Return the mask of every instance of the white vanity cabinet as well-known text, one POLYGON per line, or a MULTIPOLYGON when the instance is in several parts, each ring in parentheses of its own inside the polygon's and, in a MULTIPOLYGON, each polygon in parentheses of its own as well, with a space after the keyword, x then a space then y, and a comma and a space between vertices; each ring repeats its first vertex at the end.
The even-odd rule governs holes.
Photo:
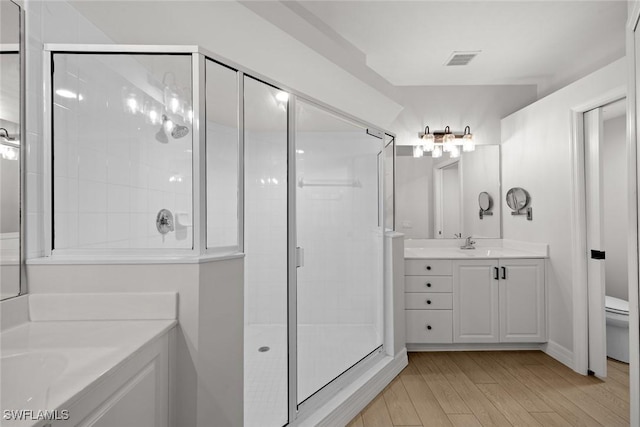
POLYGON ((453 267, 453 341, 457 343, 479 343, 514 342, 537 343, 546 341, 546 327, 544 259, 507 259, 493 260, 455 260, 453 267))
POLYGON ((545 269, 544 259, 501 259, 500 263, 499 303, 500 323, 500 342, 547 342, 546 325, 545 269))
POLYGON ((454 298, 453 305, 454 316, 453 323, 453 341, 459 343, 498 342, 500 337, 499 324, 499 277, 498 260, 484 260, 454 261, 453 284, 453 294, 454 298))
POLYGON ((439 344, 452 342, 452 308, 453 304, 452 293, 452 260, 419 260, 405 260, 405 304, 406 326, 406 340, 410 343, 420 343, 439 344))
POLYGON ((414 347, 442 344, 521 343, 546 343, 545 258, 484 258, 477 256, 472 259, 455 258, 451 259, 405 259, 405 294, 406 342, 414 347))

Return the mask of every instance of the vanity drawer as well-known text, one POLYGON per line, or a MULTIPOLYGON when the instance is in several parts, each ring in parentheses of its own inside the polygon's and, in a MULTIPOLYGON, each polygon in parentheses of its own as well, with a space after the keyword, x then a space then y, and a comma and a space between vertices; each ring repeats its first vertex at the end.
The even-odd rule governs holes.
POLYGON ((406 320, 406 339, 407 343, 453 343, 452 318, 452 310, 405 310, 406 320))
POLYGON ((452 292, 453 287, 452 284, 452 276, 431 276, 427 277, 421 276, 405 276, 405 292, 452 292))
POLYGON ((434 310, 452 310, 452 293, 405 293, 405 309, 434 310))
POLYGON ((439 275, 443 276, 452 275, 452 260, 447 260, 410 259, 405 261, 405 275, 417 276, 424 275, 439 275))

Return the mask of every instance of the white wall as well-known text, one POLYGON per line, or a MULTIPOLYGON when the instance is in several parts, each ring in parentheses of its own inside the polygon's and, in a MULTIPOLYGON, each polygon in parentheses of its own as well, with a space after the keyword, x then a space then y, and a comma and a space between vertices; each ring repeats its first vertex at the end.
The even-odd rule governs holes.
POLYGON ((387 127, 403 107, 308 46, 237 1, 165 1, 159 2, 137 1, 110 1, 73 2, 75 6, 86 16, 99 23, 101 28, 118 43, 141 44, 199 44, 217 54, 229 59, 301 92, 379 126, 387 127), (183 25, 174 25, 177 23, 188 23, 187 28, 183 25), (147 19, 152 13, 154 19, 147 19))
POLYGON ((606 278, 606 294, 628 301, 627 234, 627 188, 628 184, 627 173, 626 136, 626 119, 624 115, 604 121, 603 162, 603 181, 604 203, 603 209, 606 258, 605 266, 606 278))
POLYGON ((406 156, 396 156, 396 165, 395 199, 396 205, 396 230, 403 233, 407 239, 422 238, 429 238, 433 236, 432 202, 433 182, 433 174, 432 169, 433 159, 428 156, 417 158, 406 156))
POLYGON ((44 173, 43 139, 44 135, 43 106, 44 95, 43 90, 43 43, 112 43, 109 38, 64 1, 47 2, 26 0, 25 7, 27 35, 26 42, 26 149, 26 192, 28 196, 26 202, 26 244, 27 259, 44 256, 44 208, 43 201, 44 187, 43 183, 44 173))
MULTIPOLYGON (((503 236, 507 239, 546 243, 551 247, 547 273, 549 340, 571 352, 573 348, 573 324, 572 235, 571 212, 572 195, 571 110, 594 100, 609 92, 624 89, 626 85, 626 61, 621 59, 569 85, 502 120, 502 187, 504 192, 512 187, 522 187, 531 194, 534 220, 528 222, 524 216, 503 215, 503 236)), ((503 201, 503 211, 507 207, 503 201)))
POLYGON ((449 166, 442 168, 442 193, 440 194, 442 206, 442 228, 438 230, 438 224, 435 224, 435 232, 437 238, 455 238, 455 234, 462 234, 462 228, 461 201, 462 196, 461 191, 460 166, 458 161, 449 166))
POLYGON ((174 346, 175 356, 172 361, 174 383, 170 386, 173 415, 170 425, 179 426, 242 425, 243 410, 242 395, 243 373, 243 338, 242 331, 244 314, 243 305, 243 258, 196 264, 80 265, 30 265, 27 269, 30 293, 155 292, 172 291, 178 293, 178 332, 174 346))
POLYGON ((470 236, 477 238, 501 238, 501 202, 502 196, 500 178, 500 145, 486 145, 477 147, 474 152, 462 152, 462 182, 463 196, 462 201, 463 231, 463 237, 470 236), (486 215, 480 220, 479 213, 479 204, 478 197, 481 192, 486 192, 491 196, 493 203, 491 211, 494 215, 486 215))

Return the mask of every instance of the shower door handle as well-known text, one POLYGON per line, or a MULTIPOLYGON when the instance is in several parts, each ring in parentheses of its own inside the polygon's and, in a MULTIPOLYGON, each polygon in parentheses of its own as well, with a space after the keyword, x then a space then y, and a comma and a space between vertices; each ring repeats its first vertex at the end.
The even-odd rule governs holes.
POLYGON ((300 247, 296 247, 296 267, 303 267, 304 265, 304 249, 300 247))

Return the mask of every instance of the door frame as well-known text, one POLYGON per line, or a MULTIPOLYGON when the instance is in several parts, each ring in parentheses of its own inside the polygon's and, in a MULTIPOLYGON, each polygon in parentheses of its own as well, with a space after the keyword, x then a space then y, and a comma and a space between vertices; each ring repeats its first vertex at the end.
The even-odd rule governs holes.
MULTIPOLYGON (((588 305, 589 301, 587 287, 584 285, 588 282, 587 265, 587 245, 586 232, 587 228, 586 201, 585 154, 584 113, 603 106, 627 96, 626 88, 620 87, 603 94, 585 103, 571 109, 572 145, 572 198, 571 202, 572 232, 572 264, 573 298, 573 370, 586 376, 588 372, 589 338, 588 329, 588 305)), ((631 180, 632 165, 629 165, 629 188, 635 188, 635 179, 631 180)), ((632 253, 637 254, 637 248, 629 246, 629 257, 632 253)), ((628 144, 627 150, 630 150, 632 144, 628 144)), ((635 162, 632 169, 635 176, 635 162)), ((630 227, 632 222, 630 217, 630 227)))
POLYGON ((585 201, 586 235, 585 240, 586 248, 585 255, 587 266, 588 329, 588 372, 592 372, 597 376, 603 378, 607 376, 606 349, 605 286, 605 264, 597 260, 593 260, 589 255, 589 250, 604 250, 603 177, 603 164, 602 157, 604 124, 603 111, 604 106, 600 106, 583 114, 584 129, 585 181, 585 201))
POLYGON ((639 376, 640 348, 638 297, 639 292, 638 245, 638 214, 640 207, 637 193, 639 177, 637 165, 639 161, 637 148, 636 127, 637 121, 635 67, 636 56, 634 35, 640 18, 640 2, 633 2, 626 28, 626 44, 628 67, 628 88, 620 87, 604 93, 584 104, 571 108, 572 132, 572 192, 571 209, 573 238, 572 247, 573 313, 573 370, 586 376, 588 367, 588 293, 584 285, 587 281, 586 234, 586 215, 584 211, 585 202, 584 125, 583 114, 588 111, 627 96, 627 140, 628 176, 628 228, 629 232, 628 247, 629 289, 630 375, 630 417, 631 425, 637 425, 640 421, 640 380, 639 376))
POLYGON ((638 306, 639 292, 639 277, 640 271, 638 263, 639 245, 638 224, 640 208, 640 200, 638 196, 638 183, 640 179, 638 167, 640 160, 637 148, 637 127, 638 119, 637 96, 636 65, 640 58, 636 58, 635 34, 640 18, 640 2, 630 2, 631 10, 629 10, 626 28, 626 54, 628 66, 627 121, 628 160, 629 178, 628 201, 629 228, 628 239, 629 304, 630 362, 630 425, 640 425, 640 315, 638 306))

